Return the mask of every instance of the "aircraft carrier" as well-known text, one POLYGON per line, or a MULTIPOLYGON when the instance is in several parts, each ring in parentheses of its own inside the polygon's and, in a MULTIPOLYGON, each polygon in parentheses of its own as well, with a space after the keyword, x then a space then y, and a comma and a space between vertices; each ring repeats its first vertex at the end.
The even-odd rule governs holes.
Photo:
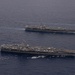
POLYGON ((38 46, 32 47, 27 44, 4 44, 0 46, 1 50, 1 52, 5 52, 18 53, 28 54, 32 54, 35 55, 33 54, 38 55, 43 55, 57 57, 75 57, 75 50, 61 49, 59 49, 51 47, 40 47, 38 46))
POLYGON ((32 26, 33 25, 29 26, 28 25, 25 27, 25 31, 30 32, 34 32, 47 33, 52 33, 65 34, 75 34, 75 30, 73 29, 68 29, 59 27, 55 28, 47 27, 45 25, 43 26, 34 26, 36 25, 32 26))

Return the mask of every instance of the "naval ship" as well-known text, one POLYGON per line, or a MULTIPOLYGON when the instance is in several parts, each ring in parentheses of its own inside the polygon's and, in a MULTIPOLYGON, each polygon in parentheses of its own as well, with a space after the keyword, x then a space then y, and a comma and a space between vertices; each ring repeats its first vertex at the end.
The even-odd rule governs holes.
POLYGON ((1 52, 5 52, 18 53, 28 54, 37 55, 43 55, 47 56, 60 57, 75 57, 75 50, 62 49, 58 49, 53 47, 40 47, 38 46, 32 47, 27 44, 4 44, 0 46, 1 50, 1 52))
POLYGON ((30 32, 34 32, 47 33, 52 33, 65 34, 75 34, 75 30, 73 29, 69 29, 58 27, 56 28, 46 27, 46 25, 41 26, 37 26, 33 25, 34 26, 30 25, 31 26, 26 25, 25 30, 25 31, 30 32))

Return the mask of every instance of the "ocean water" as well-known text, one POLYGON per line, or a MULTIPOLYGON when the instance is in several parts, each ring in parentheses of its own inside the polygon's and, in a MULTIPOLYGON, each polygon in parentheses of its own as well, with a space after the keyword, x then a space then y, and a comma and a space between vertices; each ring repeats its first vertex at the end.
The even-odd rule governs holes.
MULTIPOLYGON (((42 46, 59 48, 66 49, 70 49, 75 50, 75 34, 51 34, 41 33, 25 32, 25 26, 28 25, 44 25, 52 27, 61 27, 71 29, 75 29, 75 1, 73 0, 0 0, 0 45, 3 44, 15 44, 25 43, 30 45, 31 46, 42 46)), ((75 75, 75 58, 46 58, 43 56, 33 56, 24 54, 20 54, 2 53, 0 51, 0 75, 75 75)))

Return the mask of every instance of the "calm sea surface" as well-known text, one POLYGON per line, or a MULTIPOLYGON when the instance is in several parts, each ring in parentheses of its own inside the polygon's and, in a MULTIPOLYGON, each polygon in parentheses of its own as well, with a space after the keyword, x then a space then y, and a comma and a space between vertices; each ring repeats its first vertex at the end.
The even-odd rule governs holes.
MULTIPOLYGON (((50 34, 42 33, 44 34, 39 33, 27 32, 26 33, 24 29, 25 25, 46 25, 52 27, 61 27, 71 29, 75 29, 75 0, 0 0, 0 46, 1 44, 24 43, 29 44, 31 46, 40 46, 53 47, 67 49, 71 49, 75 50, 75 33, 74 35, 70 34, 50 34)), ((34 56, 26 55, 6 53, 1 53, 0 51, 0 75, 75 75, 75 58, 39 58, 33 59, 34 56)))

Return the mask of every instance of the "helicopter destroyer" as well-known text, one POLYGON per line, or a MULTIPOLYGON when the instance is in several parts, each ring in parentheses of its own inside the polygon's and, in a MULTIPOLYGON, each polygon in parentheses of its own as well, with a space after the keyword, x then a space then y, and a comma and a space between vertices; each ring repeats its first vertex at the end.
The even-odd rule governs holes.
POLYGON ((25 31, 30 32, 34 32, 47 33, 52 33, 65 34, 75 34, 75 30, 73 29, 68 29, 59 27, 55 28, 47 27, 45 25, 43 26, 34 26, 36 25, 32 26, 33 25, 29 26, 28 25, 25 27, 25 31))

